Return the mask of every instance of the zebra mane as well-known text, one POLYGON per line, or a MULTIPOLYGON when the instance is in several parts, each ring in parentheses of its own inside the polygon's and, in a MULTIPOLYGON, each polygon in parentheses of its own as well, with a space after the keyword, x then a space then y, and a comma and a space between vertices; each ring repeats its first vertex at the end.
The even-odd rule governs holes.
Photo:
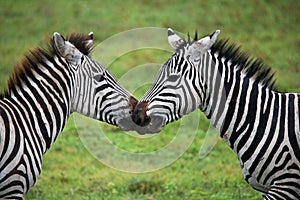
POLYGON ((264 63, 259 59, 255 58, 251 58, 248 54, 242 51, 241 52, 241 47, 233 43, 229 43, 229 39, 223 39, 216 41, 216 42, 211 48, 211 50, 212 54, 216 53, 218 54, 218 58, 225 58, 225 62, 229 61, 233 64, 230 66, 238 66, 240 70, 245 72, 246 76, 250 78, 254 76, 255 80, 261 83, 265 86, 267 86, 273 89, 274 89, 274 86, 275 80, 273 80, 274 74, 275 73, 271 72, 271 68, 270 67, 266 67, 264 63))
MULTIPOLYGON (((68 36, 67 36, 66 40, 72 43, 79 51, 85 55, 90 56, 90 54, 93 48, 92 45, 86 45, 86 42, 91 39, 90 38, 88 35, 77 33, 72 33, 68 36)), ((53 49, 53 40, 51 40, 51 45, 53 49)))
MULTIPOLYGON (((215 44, 211 48, 211 53, 218 53, 219 57, 220 58, 224 57, 227 61, 231 60, 232 66, 239 66, 241 71, 242 69, 248 78, 254 77, 257 81, 262 83, 263 85, 267 86, 272 89, 274 89, 274 85, 275 81, 273 79, 274 75, 271 71, 271 67, 266 67, 262 61, 256 58, 252 58, 245 52, 241 51, 241 47, 233 43, 229 44, 229 39, 216 40, 215 44)), ((198 40, 198 35, 196 30, 193 40, 188 32, 188 40, 183 39, 183 41, 176 50, 176 52, 183 50, 185 46, 191 45, 198 40)), ((212 33, 210 37, 214 34, 212 33)))
MULTIPOLYGON (((34 70, 38 69, 40 63, 44 63, 45 59, 49 60, 53 60, 54 56, 60 56, 55 49, 54 44, 53 38, 52 37, 46 47, 37 47, 28 51, 24 56, 20 63, 15 65, 12 73, 9 78, 7 87, 4 92, 0 96, 0 100, 5 96, 9 95, 10 91, 18 86, 20 86, 22 81, 25 78, 32 75, 34 70)), ((92 50, 92 44, 87 45, 87 41, 90 39, 88 35, 85 35, 77 33, 71 33, 66 37, 66 41, 68 41, 74 45, 79 51, 85 55, 89 56, 92 50)))

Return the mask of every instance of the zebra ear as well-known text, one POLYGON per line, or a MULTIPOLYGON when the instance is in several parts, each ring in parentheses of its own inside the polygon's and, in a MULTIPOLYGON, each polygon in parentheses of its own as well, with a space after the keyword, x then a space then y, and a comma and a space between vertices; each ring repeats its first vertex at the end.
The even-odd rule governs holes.
POLYGON ((64 39, 59 33, 55 32, 53 36, 54 44, 54 46, 59 55, 67 60, 70 64, 75 65, 76 65, 80 62, 81 54, 79 50, 72 44, 64 39))
POLYGON ((168 41, 172 48, 176 50, 180 45, 184 43, 184 40, 176 34, 174 32, 171 28, 168 28, 168 41))
POLYGON ((62 35, 58 34, 60 33, 55 32, 53 35, 54 46, 58 53, 62 56, 64 56, 65 52, 64 50, 65 50, 64 48, 65 44, 65 40, 62 35))
POLYGON ((205 52, 212 47, 212 46, 215 42, 220 32, 220 30, 216 30, 211 36, 207 36, 203 38, 202 38, 196 42, 199 47, 200 47, 200 51, 203 53, 205 52))

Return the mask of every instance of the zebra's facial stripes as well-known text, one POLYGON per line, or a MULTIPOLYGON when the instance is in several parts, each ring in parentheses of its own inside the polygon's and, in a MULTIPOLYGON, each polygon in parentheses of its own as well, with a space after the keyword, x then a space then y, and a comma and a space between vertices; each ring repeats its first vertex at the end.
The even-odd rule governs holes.
POLYGON ((169 27, 168 32, 168 41, 172 48, 174 48, 176 52, 172 56, 160 69, 155 82, 150 89, 140 101, 135 108, 131 116, 133 121, 140 127, 147 127, 144 129, 135 130, 141 133, 144 133, 149 130, 151 133, 158 132, 168 123, 175 121, 199 107, 203 100, 204 92, 195 90, 201 85, 201 77, 195 72, 200 71, 199 65, 202 61, 204 56, 215 42, 220 32, 219 30, 215 31, 211 36, 207 36, 195 41, 186 41, 173 32, 169 27))
MULTIPOLYGON (((137 101, 126 89, 122 87, 112 75, 99 63, 93 60, 90 56, 85 54, 78 49, 75 42, 73 45, 72 41, 67 41, 58 33, 54 33, 53 38, 53 45, 59 56, 61 56, 67 62, 72 78, 73 85, 71 96, 71 112, 77 112, 84 115, 118 126, 121 119, 126 118, 130 118, 130 114, 133 110, 137 101)), ((90 49, 93 42, 93 34, 92 32, 79 44, 85 49, 90 49)), ((126 125, 122 124, 123 129, 126 129, 126 125)))

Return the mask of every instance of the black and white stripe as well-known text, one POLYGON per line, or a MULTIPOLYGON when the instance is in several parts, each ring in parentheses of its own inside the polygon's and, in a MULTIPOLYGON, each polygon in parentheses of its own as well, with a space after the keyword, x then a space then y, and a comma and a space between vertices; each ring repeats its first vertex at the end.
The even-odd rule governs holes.
POLYGON ((26 55, 21 64, 15 67, 15 71, 9 80, 8 89, 0 96, 0 199, 22 199, 23 195, 34 185, 41 171, 42 159, 43 154, 47 151, 62 131, 69 116, 73 112, 78 112, 87 116, 115 125, 119 125, 120 120, 127 117, 131 118, 129 114, 135 100, 114 78, 107 70, 98 63, 92 60, 89 55, 92 46, 93 34, 85 35, 75 34, 71 34, 67 41, 60 34, 55 33, 47 49, 37 48, 26 55))
MULTIPOLYGON (((166 124, 176 120, 197 108, 201 109, 220 133, 220 135, 237 154, 240 162, 243 175, 245 179, 253 188, 262 192, 265 199, 300 199, 300 119, 299 115, 300 103, 300 93, 284 93, 276 91, 273 87, 272 76, 269 69, 264 67, 262 62, 251 59, 234 45, 230 45, 226 39, 215 42, 220 31, 199 40, 185 42, 169 28, 169 42, 176 51, 168 61, 162 66, 154 84, 137 105, 132 117, 135 122, 151 130, 151 122, 160 118, 166 124)), ((162 128, 155 127, 155 131, 162 128)))

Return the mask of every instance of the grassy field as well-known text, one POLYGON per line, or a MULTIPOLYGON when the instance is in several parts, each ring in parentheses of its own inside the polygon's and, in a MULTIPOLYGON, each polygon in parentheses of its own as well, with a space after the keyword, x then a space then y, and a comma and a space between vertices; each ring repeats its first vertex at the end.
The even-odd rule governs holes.
MULTIPOLYGON (((276 84, 277 90, 300 92, 300 83, 299 79, 300 69, 300 51, 299 18, 300 2, 296 0, 276 1, 239 1, 229 0, 219 1, 215 0, 209 1, 109 1, 21 1, 0 1, 0 62, 0 91, 6 87, 6 82, 15 64, 19 62, 26 51, 31 48, 42 45, 55 31, 65 34, 73 31, 87 33, 93 30, 95 37, 95 43, 99 44, 106 39, 121 32, 136 28, 151 27, 166 28, 171 27, 175 30, 184 33, 197 31, 201 35, 207 34, 217 29, 221 30, 220 38, 230 37, 232 41, 243 46, 244 50, 254 57, 260 58, 275 71, 276 84)), ((72 116, 63 132, 43 159, 43 166, 42 173, 35 186, 30 190, 24 199, 141 199, 145 200, 176 199, 261 199, 261 194, 255 191, 243 180, 236 155, 220 139, 208 156, 199 159, 199 151, 204 139, 209 122, 200 114, 199 128, 192 143, 179 159, 163 168, 146 173, 132 173, 119 171, 104 164, 89 151, 79 135, 84 131, 74 121, 72 116)), ((160 134, 149 137, 139 137, 134 133, 124 134, 120 129, 100 123, 107 137, 116 147, 135 153, 155 151, 173 141, 176 135, 180 122, 166 126, 160 134)), ((123 55, 110 64, 109 69, 119 80, 129 71, 145 63, 164 63, 172 54, 165 50, 138 49, 123 55)), ((139 98, 151 85, 147 84, 131 92, 139 98)), ((97 55, 96 60, 101 61, 101 57, 97 55)), ((167 45, 166 39, 161 45, 167 45)), ((138 81, 138 77, 130 82, 138 81)), ((124 85, 128 88, 125 79, 124 85)))

